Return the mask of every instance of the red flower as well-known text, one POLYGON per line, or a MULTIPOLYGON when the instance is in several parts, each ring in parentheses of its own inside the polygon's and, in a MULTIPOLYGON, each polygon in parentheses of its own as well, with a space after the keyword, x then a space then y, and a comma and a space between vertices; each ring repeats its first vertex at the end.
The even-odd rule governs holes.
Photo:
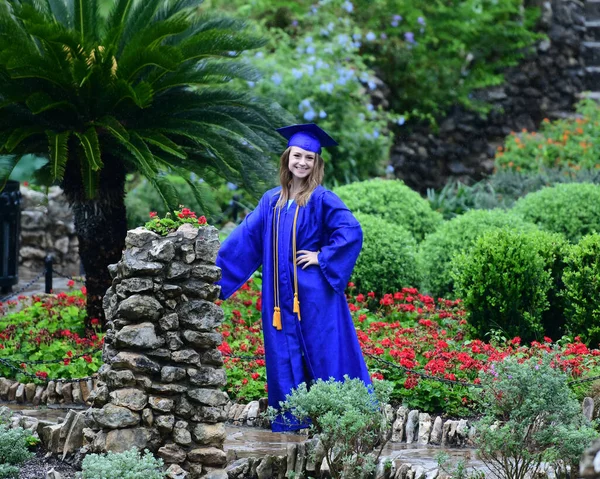
POLYGON ((185 216, 183 213, 178 213, 178 217, 183 219, 185 216))
POLYGON ((359 315, 359 319, 358 317, 359 322, 364 322, 367 318, 368 317, 364 314, 359 315))
POLYGON ((153 211, 154 212, 150 212, 149 215, 150 218, 154 218, 157 217, 157 212, 153 211))
POLYGON ((83 295, 87 295, 87 290, 86 286, 83 286, 81 289, 81 291, 83 295))
POLYGON ((198 224, 203 225, 207 224, 207 220, 205 216, 200 216, 198 219, 198 224))
POLYGON ((374 373, 370 375, 372 379, 383 380, 384 378, 384 377, 381 373, 377 372, 374 373))
POLYGON ((418 385, 418 378, 415 376, 410 376, 405 380, 404 385, 405 389, 412 389, 418 385))
POLYGON ((242 382, 242 385, 246 385, 248 383, 248 379, 247 378, 243 378, 241 382, 242 382))
POLYGON ((262 311, 262 299, 263 298, 259 297, 256 302, 256 303, 255 307, 258 312, 262 311))
POLYGON ((73 280, 69 280, 67 283, 67 286, 70 288, 74 287, 75 283, 73 280))
POLYGON ((519 346, 521 342, 521 338, 520 337, 516 337, 511 340, 511 344, 519 346))
POLYGON ((368 292, 367 296, 370 298, 375 298, 375 294, 372 290, 371 292, 368 292))
POLYGON ((72 351, 69 351, 65 354, 70 358, 74 355, 73 354, 72 351))
POLYGON ((99 325, 99 319, 95 318, 93 318, 90 320, 90 324, 93 326, 95 326, 99 325))
POLYGON ((253 373, 252 372, 251 376, 253 380, 256 380, 260 377, 259 373, 255 373, 257 372, 253 373))
POLYGON ((46 379, 48 378, 48 373, 43 371, 38 371, 34 374, 39 378, 46 379))
POLYGON ((359 302, 364 302, 365 300, 365 296, 361 293, 356 296, 356 301, 359 302))
POLYGON ((87 363, 91 363, 92 361, 92 357, 88 355, 84 355, 83 358, 87 363))
POLYGON ((70 364, 71 360, 67 358, 66 357, 63 362, 65 366, 68 366, 70 364))

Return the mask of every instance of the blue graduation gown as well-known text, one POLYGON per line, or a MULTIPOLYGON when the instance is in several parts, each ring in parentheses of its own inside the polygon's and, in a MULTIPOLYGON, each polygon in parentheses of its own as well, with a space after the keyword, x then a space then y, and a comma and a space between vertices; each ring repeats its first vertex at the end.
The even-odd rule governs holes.
MULTIPOLYGON (((344 375, 361 379, 369 386, 370 379, 360 347, 345 296, 345 290, 362 245, 362 231, 359 223, 345 205, 333 192, 320 186, 315 189, 306 206, 300 207, 297 223, 297 250, 319 251, 319 264, 297 269, 301 320, 293 313, 294 273, 292 238, 293 221, 296 208, 296 203, 281 210, 279 222, 278 261, 280 300, 282 329, 278 330, 273 326, 274 294, 273 215, 281 187, 273 189, 264 194, 258 205, 230 235, 223 243, 217 258, 217 265, 222 269, 221 298, 226 299, 241 287, 259 267, 263 265, 262 302, 262 315, 269 405, 276 408, 294 388, 304 381, 308 384, 317 378, 343 380, 344 375)), ((285 424, 281 419, 272 422, 273 431, 292 430, 307 426, 300 424, 285 424)))

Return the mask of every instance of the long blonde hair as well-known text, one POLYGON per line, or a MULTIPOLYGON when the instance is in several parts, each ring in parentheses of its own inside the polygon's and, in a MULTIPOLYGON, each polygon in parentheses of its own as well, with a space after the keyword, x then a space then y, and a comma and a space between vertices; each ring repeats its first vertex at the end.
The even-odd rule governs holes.
MULTIPOLYGON (((300 189, 297 193, 295 199, 296 203, 300 206, 306 205, 313 191, 322 183, 324 176, 324 160, 319 154, 315 153, 315 159, 313 168, 309 176, 304 180, 300 189)), ((280 161, 280 168, 279 175, 282 188, 279 199, 276 206, 281 208, 285 206, 290 198, 290 190, 293 176, 289 168, 289 159, 291 147, 288 147, 281 156, 280 161)))

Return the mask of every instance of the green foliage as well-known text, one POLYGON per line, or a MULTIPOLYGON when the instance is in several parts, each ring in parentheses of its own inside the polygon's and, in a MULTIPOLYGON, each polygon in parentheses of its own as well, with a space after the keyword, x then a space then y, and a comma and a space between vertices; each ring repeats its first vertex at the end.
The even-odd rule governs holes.
POLYGON ((397 180, 388 180, 374 179, 368 181, 358 182, 336 188, 333 190, 354 213, 364 213, 378 216, 390 223, 401 226, 410 231, 418 242, 422 241, 424 237, 437 229, 442 222, 442 215, 432 210, 428 202, 402 182, 397 180))
POLYGON ((297 26, 287 29, 273 28, 265 30, 269 40, 267 51, 260 51, 247 59, 264 74, 261 81, 248 83, 264 97, 272 98, 294 115, 299 123, 316 122, 335 137, 340 146, 324 152, 325 166, 325 182, 330 185, 343 184, 358 180, 364 180, 382 173, 388 159, 392 138, 387 125, 397 119, 394 115, 372 105, 371 91, 377 84, 372 70, 366 66, 365 60, 360 53, 360 45, 351 38, 358 30, 351 15, 339 7, 344 0, 333 0, 326 2, 322 1, 316 14, 309 13, 298 17, 297 26))
POLYGON ((173 214, 167 212, 164 218, 159 218, 156 212, 150 212, 151 220, 145 224, 145 228, 164 236, 176 231, 182 224, 189 224, 196 228, 202 227, 208 223, 205 216, 196 217, 196 213, 180 204, 180 210, 173 211, 173 214))
POLYGON ((552 463, 555 469, 561 469, 566 472, 566 465, 577 464, 583 452, 597 434, 583 416, 580 405, 567 384, 567 375, 551 366, 552 354, 545 354, 541 358, 535 357, 523 361, 515 357, 509 357, 498 363, 487 373, 480 374, 483 387, 484 416, 477 425, 479 455, 486 465, 499 477, 510 479, 522 479, 533 476, 543 468, 542 461, 552 463))
POLYGON ((31 436, 30 432, 20 428, 10 429, 6 424, 0 424, 0 478, 14 479, 18 478, 20 467, 18 467, 35 455, 28 450, 28 441, 31 436))
POLYGON ((375 381, 372 387, 367 388, 361 379, 351 379, 345 375, 343 383, 332 378, 326 381, 319 379, 308 389, 304 382, 286 396, 285 402, 280 403, 280 410, 269 408, 269 415, 273 419, 279 414, 290 413, 301 422, 311 421, 311 432, 318 435, 325 452, 325 457, 330 469, 331 477, 338 478, 356 479, 367 477, 374 473, 381 451, 391 435, 391 426, 386 419, 385 406, 389 401, 391 384, 384 381, 375 381))
POLYGON ((363 246, 353 271, 351 279, 359 290, 365 293, 372 291, 383 293, 387 291, 398 291, 407 286, 413 286, 419 282, 419 273, 416 261, 416 243, 409 231, 402 226, 393 224, 373 215, 356 213, 356 216, 360 223, 363 231, 363 246))
POLYGON ((435 297, 451 297, 454 293, 454 280, 451 273, 451 262, 455 255, 471 248, 477 239, 485 233, 499 228, 510 227, 518 231, 531 231, 537 228, 533 225, 526 222, 518 216, 502 210, 472 210, 445 222, 419 245, 418 260, 419 268, 422 274, 422 289, 435 297))
POLYGON ((443 214, 445 219, 449 219, 473 209, 511 208, 518 199, 532 192, 538 191, 542 188, 560 183, 600 183, 600 169, 586 169, 565 171, 553 168, 548 169, 544 168, 539 171, 520 173, 510 169, 499 170, 489 177, 470 185, 457 181, 449 181, 440 191, 428 190, 427 195, 433 209, 443 214))
POLYGON ((121 453, 114 453, 110 452, 102 455, 94 454, 86 455, 82 463, 82 479, 137 479, 141 478, 150 479, 162 479, 167 476, 161 469, 163 465, 162 459, 155 459, 151 452, 147 450, 142 455, 134 448, 121 453))
POLYGON ((545 169, 554 168, 569 172, 584 169, 592 170, 599 167, 600 148, 595 140, 599 133, 600 110, 595 100, 587 99, 582 101, 577 105, 576 110, 580 117, 573 119, 562 119, 551 122, 545 118, 538 132, 528 133, 525 129, 521 134, 513 133, 506 139, 505 146, 500 148, 496 155, 496 167, 500 170, 508 169, 523 173, 527 172, 534 173, 545 169))
MULTIPOLYGON (((493 330, 498 328, 509 337, 518 336, 527 341, 541 338, 545 334, 544 317, 550 319, 560 315, 560 305, 550 305, 550 299, 555 299, 560 293, 552 289, 560 280, 552 275, 561 275, 565 241, 560 236, 541 231, 521 232, 508 229, 498 229, 486 233, 475 242, 470 250, 455 256, 452 265, 457 293, 463 299, 465 308, 468 312, 468 320, 480 339, 493 330), (558 308, 559 312, 547 313, 552 307, 558 308)), ((559 330, 561 325, 551 325, 559 330)))
POLYGON ((543 229, 564 234, 569 241, 576 243, 583 236, 590 233, 600 232, 600 185, 585 183, 571 183, 569 184, 559 184, 530 194, 516 202, 513 211, 521 216, 526 220, 537 224, 543 229))
MULTIPOLYGON (((146 0, 142 2, 112 0, 110 14, 98 13, 97 2, 8 0, 0 4, 0 93, 3 98, 0 133, 0 179, 6 178, 21 159, 31 153, 49 160, 41 170, 46 179, 77 191, 79 201, 97 196, 106 176, 100 172, 138 171, 156 187, 165 203, 174 208, 180 202, 175 188, 162 174, 170 174, 188 178, 190 172, 201 178, 214 174, 258 192, 273 179, 274 167, 266 160, 273 151, 281 150, 282 142, 273 128, 292 118, 270 100, 262 100, 246 92, 236 91, 227 84, 232 80, 256 80, 257 72, 236 58, 244 51, 262 46, 263 41, 250 34, 243 21, 209 15, 199 9, 201 0, 177 1, 146 0)), ((193 182, 188 182, 199 202, 202 195, 193 182)))
POLYGON ((48 295, 41 298, 36 295, 21 298, 17 301, 10 301, 0 307, 0 358, 11 363, 22 371, 15 374, 15 370, 4 365, 0 366, 0 374, 5 377, 16 379, 23 382, 31 382, 32 378, 24 374, 34 375, 41 381, 46 379, 86 377, 96 372, 102 363, 101 354, 103 339, 98 320, 93 318, 90 323, 94 331, 86 333, 84 325, 86 317, 86 300, 82 291, 77 290, 69 293, 60 293, 55 296, 48 295), (49 364, 26 365, 30 361, 49 361, 49 364))
POLYGON ((566 265, 563 275, 565 289, 564 294, 567 328, 571 334, 579 335, 588 343, 596 345, 600 342, 600 234, 594 234, 585 237, 576 245, 572 249, 566 259, 566 265))

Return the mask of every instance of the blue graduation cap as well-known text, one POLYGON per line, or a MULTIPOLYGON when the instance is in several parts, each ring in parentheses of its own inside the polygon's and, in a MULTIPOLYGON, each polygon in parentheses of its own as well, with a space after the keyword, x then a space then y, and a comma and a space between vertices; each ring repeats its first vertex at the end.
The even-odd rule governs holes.
POLYGON ((322 147, 329 147, 338 145, 338 143, 316 124, 310 123, 308 124, 298 124, 280 128, 275 130, 288 140, 288 147, 296 146, 321 155, 322 147))

